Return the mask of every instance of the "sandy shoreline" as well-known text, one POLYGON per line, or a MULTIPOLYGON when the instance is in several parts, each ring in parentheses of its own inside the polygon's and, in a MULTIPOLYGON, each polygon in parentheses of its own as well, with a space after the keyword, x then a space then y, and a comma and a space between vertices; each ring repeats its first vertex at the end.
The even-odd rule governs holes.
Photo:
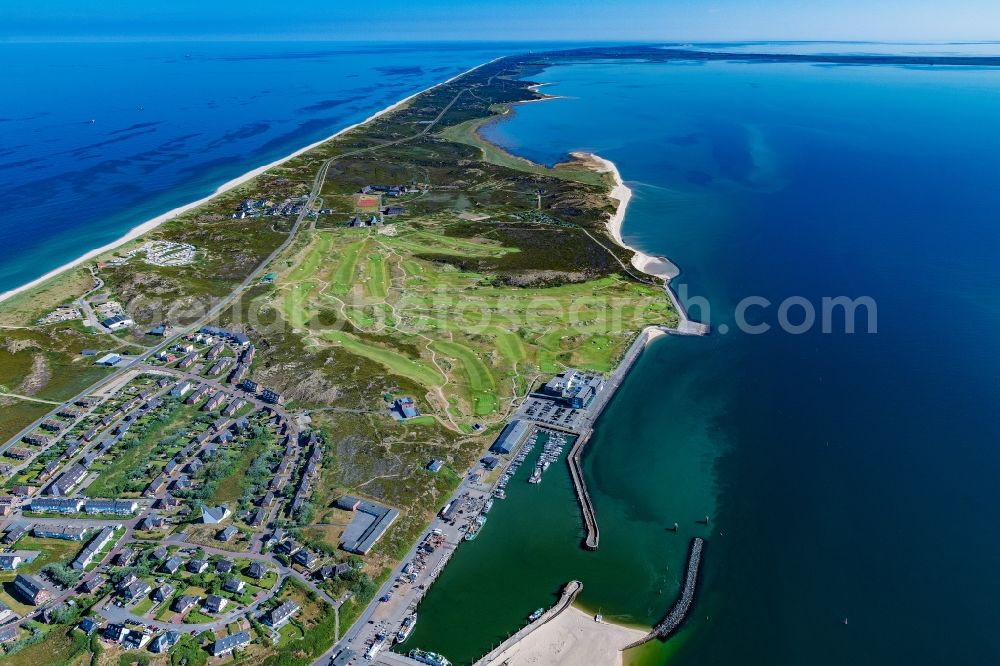
POLYGON ((596 666, 617 666, 622 664, 622 647, 646 635, 643 630, 605 622, 597 623, 591 615, 575 607, 571 606, 552 620, 541 626, 485 666, 499 666, 504 663, 513 666, 575 666, 579 664, 592 664, 596 666))
POLYGON ((222 193, 249 181, 274 167, 278 166, 343 134, 397 109, 419 95, 438 87, 450 83, 467 74, 501 59, 502 56, 466 70, 446 80, 419 91, 394 103, 358 122, 343 128, 329 136, 298 149, 288 155, 247 172, 222 184, 210 194, 198 200, 185 204, 137 225, 115 241, 90 251, 79 257, 25 284, 0 294, 0 302, 32 288, 70 269, 77 267, 94 258, 138 238, 165 222, 205 203, 222 193))
POLYGON ((612 189, 609 196, 619 202, 615 213, 608 221, 608 231, 619 245, 634 252, 631 262, 636 269, 642 272, 668 281, 679 274, 679 268, 665 257, 653 257, 625 243, 622 237, 621 231, 628 205, 633 195, 631 189, 625 185, 615 164, 610 161, 592 153, 572 152, 572 156, 578 159, 595 163, 600 171, 610 173, 614 179, 615 185, 612 189))

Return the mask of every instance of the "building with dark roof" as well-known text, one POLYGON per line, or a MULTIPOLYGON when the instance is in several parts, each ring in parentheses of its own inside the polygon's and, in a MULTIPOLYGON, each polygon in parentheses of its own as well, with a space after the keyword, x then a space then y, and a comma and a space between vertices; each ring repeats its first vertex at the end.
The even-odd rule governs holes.
POLYGON ((274 608, 266 615, 264 624, 271 626, 274 629, 278 629, 285 625, 300 608, 296 602, 289 600, 274 608))
POLYGON ((363 500, 350 496, 343 496, 336 501, 336 507, 353 511, 355 515, 341 536, 341 548, 349 552, 360 554, 366 554, 385 533, 399 516, 399 511, 367 500, 363 500))
POLYGON ((33 605, 39 605, 49 599, 51 595, 38 579, 24 574, 18 574, 15 578, 13 583, 14 589, 18 596, 24 601, 33 605))
POLYGON ((249 634, 243 630, 239 632, 226 636, 217 640, 211 645, 210 650, 212 656, 218 657, 227 655, 250 644, 251 640, 249 634))
POLYGON ((87 470, 79 464, 73 464, 62 473, 56 481, 51 484, 46 490, 46 494, 57 497, 65 496, 69 494, 75 486, 79 484, 87 476, 87 470))
POLYGON ((180 634, 175 631, 168 631, 153 639, 149 648, 152 652, 161 654, 166 652, 178 642, 180 638, 180 634))
POLYGON ((223 611, 228 603, 227 599, 218 595, 208 595, 205 601, 204 606, 205 610, 212 613, 219 613, 223 611))
POLYGON ((530 422, 516 419, 507 424, 490 449, 490 451, 496 453, 504 455, 508 455, 527 438, 531 431, 532 425, 530 422))
POLYGON ((70 514, 79 513, 85 501, 78 498, 49 498, 37 497, 32 499, 30 506, 31 512, 44 513, 55 513, 70 514))

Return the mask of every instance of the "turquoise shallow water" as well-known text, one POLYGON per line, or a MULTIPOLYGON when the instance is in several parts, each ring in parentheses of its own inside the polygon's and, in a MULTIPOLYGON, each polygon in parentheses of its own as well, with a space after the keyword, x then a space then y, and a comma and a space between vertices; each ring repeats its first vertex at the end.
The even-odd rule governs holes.
POLYGON ((994 416, 1000 372, 998 278, 1000 191, 992 183, 1000 161, 1000 71, 965 69, 718 63, 588 64, 552 67, 537 77, 566 99, 524 106, 487 134, 516 153, 551 164, 572 150, 590 150, 614 161, 636 194, 625 222, 625 239, 649 252, 667 254, 683 268, 677 289, 704 300, 691 314, 709 319, 717 332, 707 339, 668 339, 650 348, 603 419, 583 462, 602 527, 602 548, 594 555, 577 551, 580 523, 567 485, 562 493, 554 475, 528 510, 519 497, 494 510, 483 536, 458 555, 429 596, 413 642, 464 659, 507 632, 571 576, 583 578, 583 605, 636 621, 651 621, 666 612, 675 591, 667 591, 684 551, 661 529, 676 520, 692 535, 696 518, 712 513, 705 574, 694 615, 678 637, 646 658, 652 664, 984 664, 1000 660, 994 564, 1000 554, 1000 534, 991 526, 999 464, 994 416), (780 302, 798 296, 820 312, 823 297, 871 297, 877 306, 877 334, 845 334, 842 317, 797 334, 778 331, 780 302), (738 333, 734 308, 748 296, 767 299, 771 306, 750 308, 749 321, 773 326, 765 335, 738 333), (457 638, 432 610, 447 605, 450 615, 474 618, 457 638))

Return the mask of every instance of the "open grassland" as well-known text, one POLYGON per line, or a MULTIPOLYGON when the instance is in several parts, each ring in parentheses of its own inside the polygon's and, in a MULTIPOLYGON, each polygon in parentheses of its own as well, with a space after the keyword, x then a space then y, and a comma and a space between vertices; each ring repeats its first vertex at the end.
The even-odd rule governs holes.
POLYGON ((0 660, 7 666, 38 666, 43 664, 47 666, 64 666, 77 663, 77 659, 89 651, 90 640, 83 632, 63 626, 57 626, 48 631, 42 640, 0 660))
POLYGON ((552 283, 535 280, 524 286, 507 284, 479 271, 462 268, 470 258, 500 259, 518 251, 487 235, 464 236, 466 223, 437 213, 409 222, 395 222, 390 236, 373 229, 345 229, 320 232, 300 248, 282 280, 280 308, 263 297, 253 307, 280 310, 286 322, 303 338, 308 349, 331 347, 377 363, 386 373, 417 383, 433 411, 457 428, 477 420, 502 421, 512 401, 538 376, 577 366, 602 371, 611 370, 635 333, 650 324, 672 324, 676 320, 661 289, 614 275, 552 283))
POLYGON ((153 418, 145 417, 149 422, 138 421, 126 437, 93 468, 99 470, 99 476, 84 491, 84 496, 99 498, 116 498, 126 495, 136 496, 139 492, 155 475, 152 470, 144 472, 166 438, 184 431, 188 427, 195 412, 193 408, 174 402, 167 402, 166 407, 153 418))

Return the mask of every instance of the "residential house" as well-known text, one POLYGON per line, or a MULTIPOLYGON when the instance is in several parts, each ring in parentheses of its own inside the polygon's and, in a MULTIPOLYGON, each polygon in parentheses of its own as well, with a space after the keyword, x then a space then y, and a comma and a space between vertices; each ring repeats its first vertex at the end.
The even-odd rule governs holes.
POLYGON ((102 575, 96 575, 91 578, 83 582, 78 589, 82 592, 88 594, 96 591, 103 586, 107 579, 102 575))
POLYGON ((150 645, 150 649, 152 652, 160 654, 168 652, 180 639, 180 634, 175 631, 168 631, 153 639, 150 645))
POLYGON ((200 574, 205 572, 208 568, 208 562, 203 559, 190 559, 186 567, 188 571, 194 574, 200 574))
POLYGON ((222 542, 230 542, 233 538, 239 534, 239 530, 233 526, 229 526, 217 533, 216 539, 222 542))
POLYGON ((38 579, 24 574, 18 574, 13 581, 14 589, 18 596, 24 601, 33 605, 39 605, 48 600, 51 595, 38 579))
POLYGON ((243 648, 250 644, 251 640, 249 634, 244 631, 240 631, 217 640, 211 645, 210 650, 212 656, 219 657, 227 655, 231 653, 235 650, 243 648))
POLYGON ((83 509, 87 514, 101 514, 125 516, 134 514, 138 509, 138 503, 133 500, 126 500, 117 499, 113 500, 89 500, 84 504, 83 509))
POLYGON ((247 575, 256 580, 264 579, 268 574, 268 568, 264 563, 258 562, 254 562, 247 568, 247 575))
POLYGON ((229 602, 226 598, 216 595, 210 595, 205 599, 204 608, 207 612, 214 613, 221 613, 229 602))
POLYGON ((296 602, 289 600, 274 608, 266 615, 265 623, 274 629, 278 629, 285 625, 300 608, 296 602))
POLYGON ((32 533, 35 537, 42 538, 48 538, 75 541, 82 541, 88 530, 88 527, 64 525, 52 525, 38 524, 32 527, 32 533))
POLYGON ((301 565, 306 568, 310 569, 316 566, 319 562, 320 558, 306 549, 300 549, 295 555, 293 559, 294 562, 301 565))
POLYGON ((23 563, 22 556, 15 554, 0 554, 0 570, 9 571, 14 571, 23 563))
POLYGON ((0 601, 0 625, 5 624, 13 620, 17 619, 17 614, 12 611, 7 605, 0 601))
POLYGON ((184 613, 191 609, 198 603, 199 599, 197 596, 191 595, 182 595, 175 600, 171 608, 174 612, 184 613))
POLYGON ((169 599, 173 594, 176 591, 174 586, 168 583, 165 583, 152 592, 152 598, 156 603, 161 603, 169 599))
POLYGON ((136 601, 148 596, 152 589, 150 585, 141 579, 133 582, 124 588, 121 592, 121 596, 128 601, 136 601))
POLYGON ((5 644, 14 642, 18 640, 19 628, 15 623, 0 627, 0 644, 5 644))
POLYGON ((223 504, 212 508, 202 506, 202 521, 206 524, 218 524, 222 522, 231 515, 231 512, 227 505, 223 504))
POLYGON ((230 577, 224 582, 223 587, 224 591, 236 594, 242 593, 245 587, 244 581, 235 577, 230 577))
POLYGON ((178 556, 173 556, 168 559, 162 566, 163 571, 171 575, 175 573, 180 569, 182 565, 182 559, 178 556))

